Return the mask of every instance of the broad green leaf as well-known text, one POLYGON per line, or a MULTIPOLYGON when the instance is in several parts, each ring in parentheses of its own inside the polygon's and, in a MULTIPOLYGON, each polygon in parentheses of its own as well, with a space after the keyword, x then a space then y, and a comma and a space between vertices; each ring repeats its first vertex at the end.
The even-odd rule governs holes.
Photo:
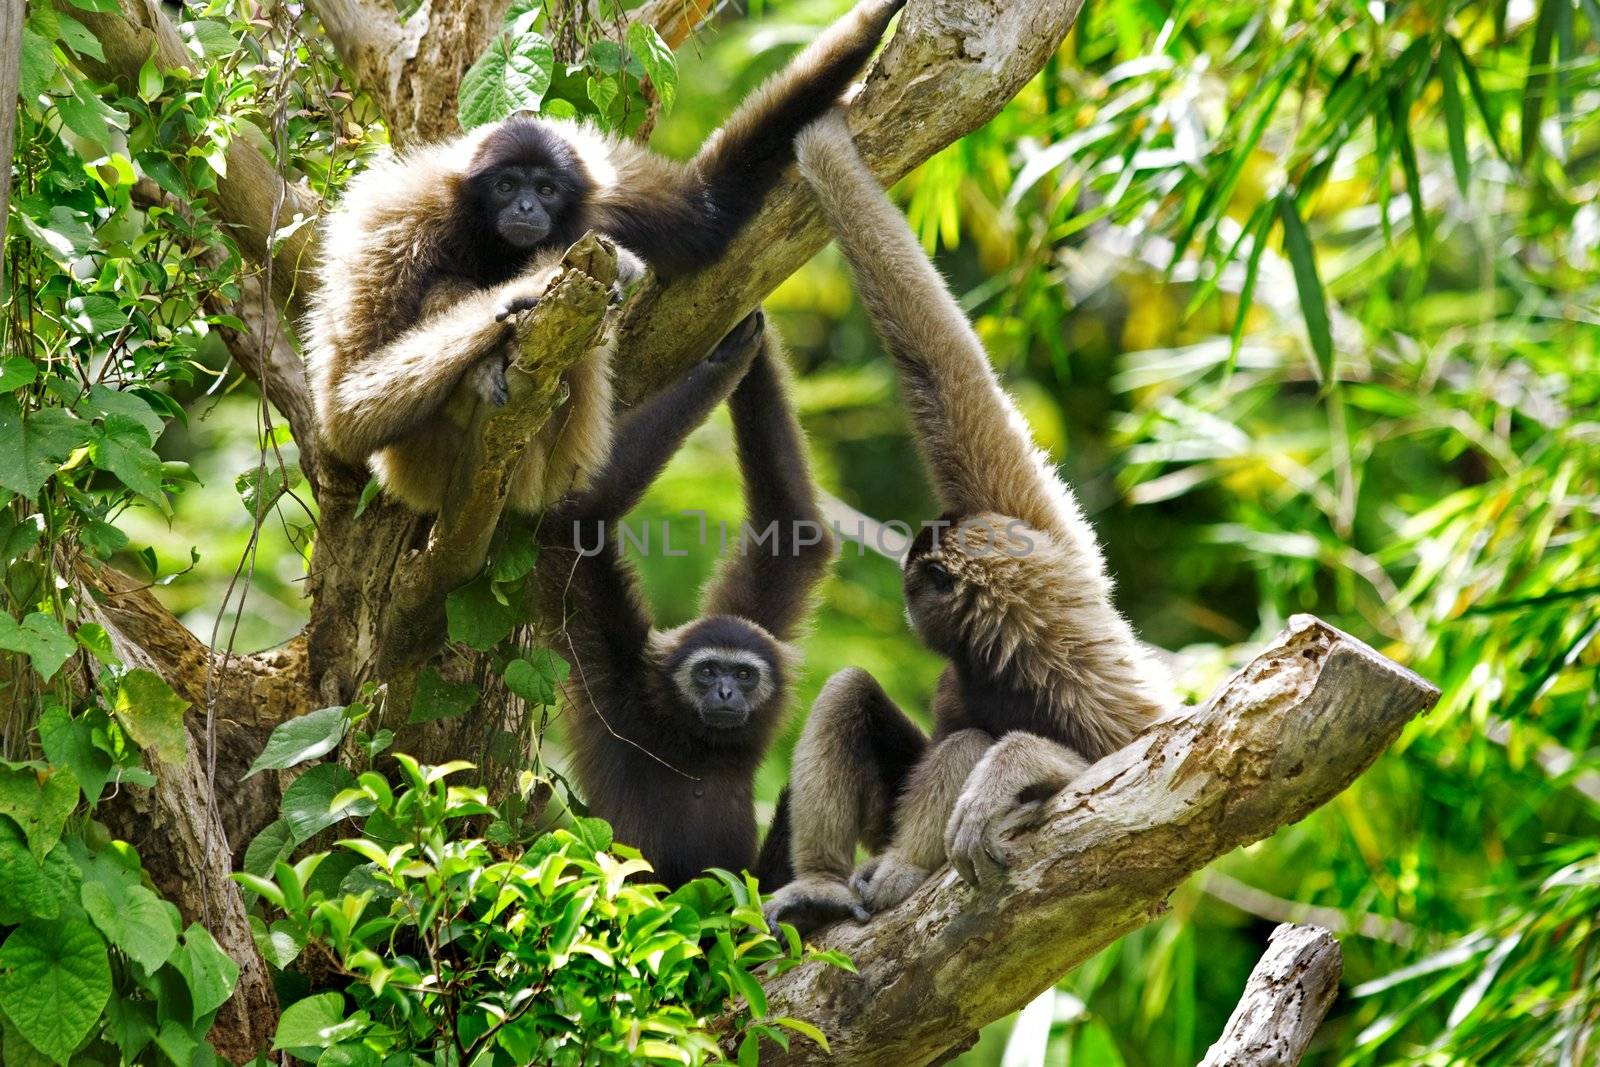
POLYGON ((303 842, 322 830, 348 817, 360 817, 371 813, 375 806, 370 799, 347 798, 336 810, 332 804, 338 795, 357 786, 355 777, 347 768, 334 764, 324 764, 312 768, 293 782, 285 791, 282 800, 283 817, 288 823, 296 843, 303 842))
POLYGON ((555 66, 553 49, 548 41, 531 29, 537 11, 519 17, 491 43, 488 50, 463 76, 459 91, 459 120, 465 130, 506 118, 518 111, 537 111, 551 83, 555 66))
POLYGON ((86 162, 105 156, 116 146, 122 131, 128 128, 127 116, 111 107, 82 83, 74 82, 72 94, 54 98, 57 112, 65 126, 91 145, 87 153, 80 151, 86 162))
POLYGON ((242 868, 245 872, 262 877, 269 876, 277 862, 288 859, 296 843, 292 829, 287 820, 280 818, 270 823, 255 836, 247 847, 243 860, 242 868))
POLYGON ((130 539, 122 531, 108 523, 97 520, 85 524, 79 531, 79 542, 96 557, 102 560, 108 560, 128 545, 130 539))
MULTIPOLYGON (((127 325, 128 318, 113 298, 100 294, 70 297, 65 304, 63 320, 68 326, 85 335, 97 335, 112 334, 127 325)), ((101 387, 104 392, 115 392, 101 387)))
POLYGON ((162 461, 152 448, 149 435, 140 423, 120 414, 106 417, 104 425, 93 429, 90 440, 90 453, 96 465, 114 474, 127 487, 166 510, 167 504, 161 487, 162 461))
POLYGON ((291 464, 281 467, 270 461, 264 469, 260 467, 252 468, 240 474, 235 481, 235 488, 244 504, 246 511, 253 520, 258 516, 265 516, 283 495, 299 486, 303 479, 297 464, 291 464))
POLYGON ((530 658, 513 660, 505 669, 504 680, 510 690, 533 704, 546 705, 555 705, 560 686, 566 679, 570 669, 565 660, 550 650, 542 649, 531 654, 530 658))
POLYGON ((42 861, 59 840, 67 819, 76 805, 80 790, 77 782, 68 769, 58 767, 40 771, 28 766, 0 766, 0 812, 14 820, 22 832, 34 857, 42 861))
POLYGON ((31 25, 23 27, 20 52, 19 86, 22 98, 31 103, 35 101, 50 88, 60 70, 54 59, 52 41, 39 34, 31 25))
POLYGON ((94 743, 93 726, 88 716, 74 718, 61 706, 52 706, 42 713, 38 722, 40 740, 45 756, 51 763, 69 770, 91 805, 97 802, 106 784, 114 774, 114 765, 111 756, 94 743))
POLYGON ((146 669, 130 670, 121 680, 114 707, 118 720, 140 746, 168 762, 181 762, 187 754, 188 737, 184 719, 189 703, 176 695, 163 679, 146 669))
POLYGON ((28 849, 23 835, 9 819, 0 818, 0 925, 15 925, 30 918, 53 919, 59 915, 64 896, 60 882, 28 849))
POLYGON ((192 923, 183 933, 182 946, 171 955, 170 962, 183 977, 189 989, 193 1006, 192 1023, 213 1012, 231 996, 239 974, 239 967, 221 948, 210 933, 198 923, 192 923))
POLYGON ((473 581, 451 592, 447 598, 446 607, 449 637, 480 651, 488 651, 512 633, 520 619, 516 611, 496 598, 491 584, 486 576, 480 576, 473 581))
POLYGON ((273 1050, 316 1048, 325 1048, 335 1043, 337 1038, 332 1036, 345 1020, 345 1003, 343 995, 336 990, 307 997, 290 1005, 282 1012, 272 1046, 273 1050))
POLYGON ((286 721, 275 727, 262 752, 251 765, 244 778, 248 778, 264 770, 289 768, 301 763, 320 758, 335 749, 348 729, 344 706, 336 706, 317 710, 286 721))
POLYGON ((410 715, 408 722, 412 724, 456 717, 466 714, 477 703, 480 694, 477 687, 468 682, 456 683, 445 680, 434 667, 423 669, 418 678, 410 715))
POLYGON ((97 660, 106 665, 119 665, 120 661, 108 632, 98 623, 88 622, 79 624, 73 633, 73 638, 80 647, 90 652, 97 660))
POLYGON ((0 648, 28 655, 35 670, 46 680, 52 678, 60 667, 76 650, 77 646, 58 621, 49 615, 35 611, 19 623, 8 614, 0 614, 0 648))
POLYGON ((0 361, 0 392, 9 392, 31 384, 38 376, 38 366, 26 357, 14 356, 0 361))
POLYGON ((155 1043, 173 1064, 191 1064, 198 1043, 185 1026, 176 1019, 166 1019, 162 1023, 159 1031, 155 1038, 155 1043))
POLYGON ((30 1045, 63 1064, 99 1019, 111 991, 111 973, 105 944, 87 920, 65 917, 54 921, 35 921, 13 929, 0 948, 0 1008, 30 1045))
POLYGON ((1333 381, 1333 348, 1325 293, 1317 269, 1314 250, 1301 218, 1293 195, 1287 191, 1278 197, 1278 214, 1283 227, 1285 251, 1291 262, 1299 299, 1315 359, 1314 366, 1319 381, 1326 385, 1333 381))
POLYGON ((670 48, 653 26, 642 20, 636 20, 629 23, 627 38, 629 51, 645 70, 661 102, 663 114, 671 112, 675 100, 677 87, 677 67, 675 58, 670 48))
POLYGON ((148 400, 134 392, 112 389, 97 384, 91 387, 82 405, 78 408, 77 413, 87 418, 102 418, 115 415, 130 419, 143 427, 147 435, 146 443, 153 443, 159 438, 166 425, 166 418, 153 407, 148 400))
POLYGON ((118 1048, 122 1055, 124 1063, 131 1063, 155 1038, 157 1030, 155 1005, 123 996, 113 995, 106 1006, 104 1036, 118 1048))
POLYGON ((48 407, 31 413, 23 419, 16 397, 0 395, 0 486, 25 497, 32 497, 65 459, 87 439, 90 427, 62 408, 48 407))
POLYGON ((30 1044, 4 1014, 0 1012, 0 1062, 9 1067, 55 1067, 55 1061, 30 1044))
POLYGON ((206 59, 219 60, 236 54, 241 46, 227 23, 216 19, 200 19, 180 23, 178 30, 191 51, 206 59))
POLYGON ((58 7, 56 12, 58 41, 65 46, 80 55, 104 61, 106 56, 100 43, 89 29, 65 11, 58 7))
POLYGON ((86 912, 105 938, 151 974, 167 960, 177 946, 177 930, 159 897, 141 885, 102 879, 85 881, 81 891, 81 902, 86 912))
POLYGON ((254 942, 265 960, 274 968, 282 970, 290 966, 304 948, 304 943, 295 929, 287 921, 279 920, 268 927, 258 916, 250 915, 249 920, 254 942))

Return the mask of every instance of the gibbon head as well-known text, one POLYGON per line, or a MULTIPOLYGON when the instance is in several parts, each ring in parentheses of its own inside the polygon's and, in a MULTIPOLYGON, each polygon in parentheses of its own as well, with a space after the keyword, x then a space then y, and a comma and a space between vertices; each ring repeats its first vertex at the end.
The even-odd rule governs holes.
POLYGON ((462 188, 480 225, 517 252, 525 253, 547 247, 566 247, 583 234, 585 207, 596 185, 574 145, 555 124, 532 118, 510 118, 484 136, 473 155, 462 188))
POLYGON ((1075 593, 1062 587, 1066 568, 1059 549, 1048 536, 1013 517, 984 512, 966 515, 946 514, 934 523, 924 524, 903 561, 906 610, 910 623, 930 649, 988 674, 1028 669, 1016 660, 1038 646, 1061 613, 1060 600, 1075 593))
POLYGON ((690 729, 713 744, 736 745, 764 743, 776 726, 786 703, 787 682, 794 654, 792 649, 755 624, 734 616, 707 616, 671 631, 653 635, 652 648, 663 682, 684 714, 690 729))

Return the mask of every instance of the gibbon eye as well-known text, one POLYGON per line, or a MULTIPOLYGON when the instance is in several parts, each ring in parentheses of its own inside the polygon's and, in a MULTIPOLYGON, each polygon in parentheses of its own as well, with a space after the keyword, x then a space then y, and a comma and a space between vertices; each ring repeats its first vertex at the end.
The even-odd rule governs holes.
POLYGON ((697 668, 697 675, 704 679, 709 679, 715 676, 715 669, 713 665, 709 663, 705 663, 697 668))
POLYGON ((942 564, 935 562, 927 564, 925 573, 935 588, 942 592, 948 592, 954 587, 954 581, 952 575, 942 564))
POLYGON ((501 178, 495 184, 496 191, 503 193, 509 193, 514 188, 514 184, 509 178, 501 178))
POLYGON ((541 197, 550 197, 555 195, 556 189, 551 183, 542 183, 537 187, 537 191, 541 197))
POLYGON ((753 679, 754 675, 754 671, 748 667, 740 667, 736 672, 737 679, 741 681, 749 681, 753 679))

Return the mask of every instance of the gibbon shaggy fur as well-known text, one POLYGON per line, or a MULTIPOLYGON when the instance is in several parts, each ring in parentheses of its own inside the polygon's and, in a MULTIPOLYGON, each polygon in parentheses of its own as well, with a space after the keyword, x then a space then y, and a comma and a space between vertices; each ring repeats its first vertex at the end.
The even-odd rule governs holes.
POLYGON ((834 550, 816 501, 802 434, 784 386, 781 348, 758 310, 736 327, 705 360, 623 419, 608 463, 588 489, 542 515, 540 575, 547 618, 563 618, 562 638, 571 670, 566 689, 575 772, 589 810, 611 822, 618 840, 638 847, 665 884, 677 886, 713 866, 755 870, 764 880, 781 881, 789 857, 775 848, 758 862, 753 776, 786 714, 797 655, 790 643, 808 613, 812 592, 829 569, 834 550), (703 592, 701 616, 672 630, 657 630, 612 525, 631 510, 687 436, 724 397, 728 397, 742 478, 746 525, 764 537, 734 550, 703 592))
MULTIPOLYGON (((369 461, 385 490, 418 512, 436 512, 479 412, 506 399, 505 368, 524 313, 544 294, 564 250, 591 228, 619 244, 625 283, 637 277, 645 263, 667 278, 716 263, 792 160, 794 135, 833 105, 869 57, 903 0, 863 0, 743 103, 691 162, 670 161, 625 138, 579 122, 518 116, 376 164, 351 183, 325 227, 317 286, 307 324, 307 360, 320 430, 330 452, 353 465, 369 461)), ((611 430, 610 354, 599 348, 566 373, 567 408, 550 421, 517 471, 507 505, 530 512, 583 485, 604 459, 611 430)))
POLYGON ((859 157, 843 118, 836 113, 811 126, 797 141, 799 163, 846 258, 876 330, 897 364, 903 397, 927 468, 946 511, 941 525, 925 525, 903 562, 907 614, 923 642, 949 660, 934 696, 935 733, 928 739, 864 670, 846 670, 829 679, 811 711, 794 756, 789 800, 794 880, 771 899, 768 916, 806 927, 881 910, 904 899, 947 859, 969 883, 988 882, 1006 865, 1000 831, 1015 809, 1058 792, 1092 762, 1122 746, 1173 703, 1162 672, 1146 655, 1111 600, 1111 586, 1094 533, 995 376, 979 340, 906 224, 859 157), (865 843, 875 857, 851 876, 857 843, 865 843))

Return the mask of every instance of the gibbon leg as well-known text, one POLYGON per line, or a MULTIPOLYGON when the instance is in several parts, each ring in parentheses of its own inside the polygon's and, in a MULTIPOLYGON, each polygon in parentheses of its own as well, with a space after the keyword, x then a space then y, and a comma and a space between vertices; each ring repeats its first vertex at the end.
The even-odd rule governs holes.
POLYGON ((910 895, 946 858, 944 830, 969 775, 995 745, 993 736, 979 729, 963 729, 946 736, 931 747, 913 771, 896 808, 894 837, 886 852, 863 865, 850 882, 871 912, 885 911, 910 895))
POLYGON ((794 754, 791 782, 791 851, 796 879, 770 897, 766 909, 769 923, 787 921, 806 931, 847 916, 863 920, 868 916, 848 884, 858 841, 879 849, 889 836, 894 800, 929 743, 918 727, 890 700, 874 678, 862 669, 850 668, 835 674, 824 686, 812 709, 794 754))
POLYGON ((943 834, 943 846, 952 864, 963 879, 974 886, 999 876, 1007 864, 1002 833, 1023 821, 1049 797, 1065 788, 1089 766, 1089 761, 1076 752, 1044 736, 1014 730, 991 747, 968 776, 943 834))

